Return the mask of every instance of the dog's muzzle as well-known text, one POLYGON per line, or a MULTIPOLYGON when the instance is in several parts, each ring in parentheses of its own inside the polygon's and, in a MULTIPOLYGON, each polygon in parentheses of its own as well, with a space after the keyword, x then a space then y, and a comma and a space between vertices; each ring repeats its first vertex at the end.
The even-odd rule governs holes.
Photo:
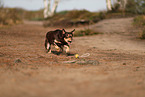
POLYGON ((73 43, 72 42, 72 39, 70 38, 66 38, 65 41, 69 44, 73 43))
POLYGON ((68 41, 70 43, 73 41, 68 41))
POLYGON ((73 42, 71 41, 66 42, 69 44, 70 44, 73 42))

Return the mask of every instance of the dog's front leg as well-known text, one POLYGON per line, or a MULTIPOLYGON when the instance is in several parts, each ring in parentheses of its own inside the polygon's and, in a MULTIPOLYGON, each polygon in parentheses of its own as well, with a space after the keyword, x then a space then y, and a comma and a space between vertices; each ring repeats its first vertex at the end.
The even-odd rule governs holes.
POLYGON ((63 51, 62 48, 56 45, 55 46, 55 47, 57 51, 58 52, 62 52, 63 51))
POLYGON ((69 54, 70 50, 70 49, 69 45, 64 45, 64 46, 66 49, 66 54, 69 54))
POLYGON ((63 52, 63 48, 61 44, 59 43, 55 43, 55 47, 58 53, 59 52, 63 52))

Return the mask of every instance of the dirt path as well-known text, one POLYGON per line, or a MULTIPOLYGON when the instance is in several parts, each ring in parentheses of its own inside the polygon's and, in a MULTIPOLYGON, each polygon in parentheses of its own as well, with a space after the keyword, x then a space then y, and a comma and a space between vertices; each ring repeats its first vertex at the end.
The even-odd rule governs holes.
POLYGON ((94 25, 92 25, 88 28, 95 30, 94 31, 102 32, 105 34, 92 37, 88 37, 84 40, 89 41, 96 41, 94 42, 89 42, 89 44, 88 45, 92 47, 92 46, 99 47, 97 48, 107 50, 110 49, 115 49, 129 52, 139 54, 143 54, 144 56, 145 48, 145 41, 138 39, 137 40, 138 34, 137 32, 140 31, 140 30, 132 26, 133 22, 133 18, 122 18, 120 19, 112 19, 104 20, 94 25), (89 39, 91 40, 88 40, 89 39))
POLYGON ((131 25, 132 21, 132 18, 125 19, 117 19, 105 20, 98 23, 95 25, 89 27, 93 29, 105 33, 100 35, 80 37, 75 37, 72 45, 71 46, 71 53, 77 53, 81 55, 89 52, 90 56, 77 59, 73 56, 58 55, 50 54, 46 54, 44 48, 44 39, 46 31, 57 29, 55 28, 43 28, 40 23, 36 25, 35 23, 25 22, 25 24, 15 26, 7 28, 0 29, 0 97, 144 97, 145 85, 145 41, 143 40, 137 39, 134 33, 136 32, 131 25), (72 61, 75 63, 66 63, 72 61))

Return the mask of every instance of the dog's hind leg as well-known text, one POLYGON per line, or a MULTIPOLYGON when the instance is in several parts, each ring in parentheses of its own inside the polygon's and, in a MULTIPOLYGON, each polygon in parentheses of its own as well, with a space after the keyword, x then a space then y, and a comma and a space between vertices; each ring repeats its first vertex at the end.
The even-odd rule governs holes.
POLYGON ((48 41, 47 43, 47 40, 45 40, 45 47, 47 51, 45 52, 50 53, 51 53, 51 45, 48 41))
POLYGON ((51 53, 51 44, 49 43, 47 43, 47 53, 51 53))
POLYGON ((45 44, 43 45, 45 45, 45 49, 47 49, 47 40, 45 40, 45 44))

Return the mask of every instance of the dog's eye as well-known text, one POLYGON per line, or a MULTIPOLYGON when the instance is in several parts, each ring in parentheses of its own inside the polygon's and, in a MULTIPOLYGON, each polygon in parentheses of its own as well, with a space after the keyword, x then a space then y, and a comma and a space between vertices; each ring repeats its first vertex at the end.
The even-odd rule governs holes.
POLYGON ((68 37, 72 37, 71 33, 70 35, 69 33, 68 37))

